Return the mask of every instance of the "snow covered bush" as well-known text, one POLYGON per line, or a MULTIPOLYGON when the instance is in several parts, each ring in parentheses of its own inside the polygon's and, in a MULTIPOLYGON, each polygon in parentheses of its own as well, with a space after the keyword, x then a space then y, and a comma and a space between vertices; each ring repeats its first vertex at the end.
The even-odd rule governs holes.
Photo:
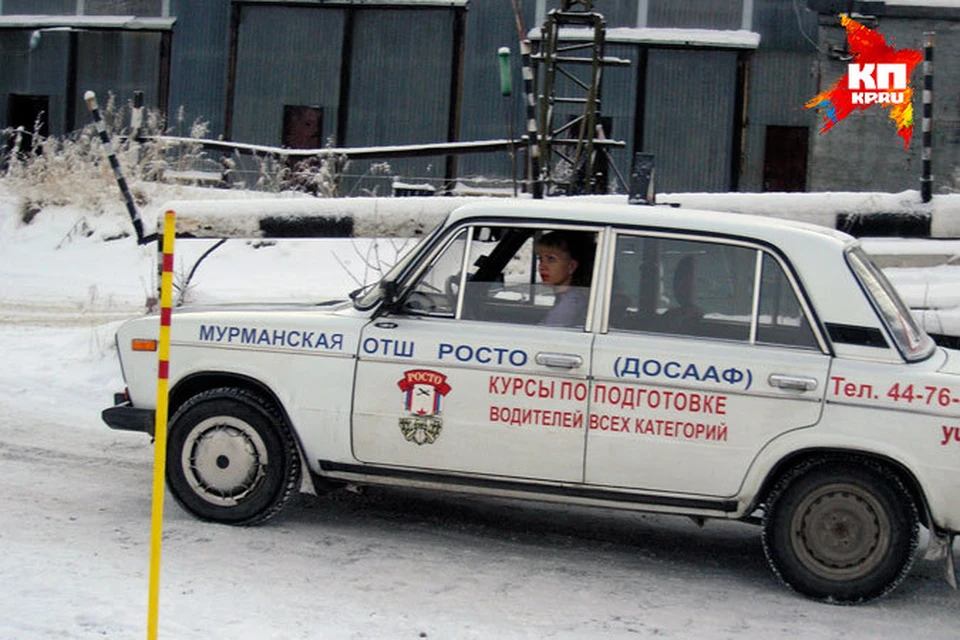
MULTIPOLYGON (((63 137, 42 136, 37 127, 29 136, 20 131, 13 131, 8 134, 12 141, 7 150, 5 177, 22 199, 21 218, 27 224, 37 212, 49 206, 78 205, 91 211, 102 212, 107 202, 121 197, 95 126, 90 124, 63 137), (21 145, 21 140, 29 140, 29 146, 21 145)), ((118 159, 131 178, 139 173, 132 164, 131 150, 128 143, 119 144, 118 159)), ((110 126, 120 119, 112 95, 103 113, 105 122, 110 126)), ((114 134, 114 145, 119 142, 118 136, 114 134)))
MULTIPOLYGON (((53 206, 75 205, 96 214, 122 209, 123 199, 105 149, 94 124, 90 123, 62 137, 40 135, 39 123, 32 132, 10 129, 4 130, 0 147, 0 174, 21 197, 21 221, 28 224, 40 210, 53 206)), ((138 205, 148 203, 150 190, 143 183, 162 180, 167 172, 192 170, 207 160, 200 144, 178 144, 174 148, 150 138, 167 133, 166 123, 159 111, 149 110, 145 112, 140 134, 142 141, 132 140, 126 127, 131 105, 119 106, 111 94, 101 112, 122 172, 138 205)), ((187 127, 189 138, 199 138, 208 134, 208 124, 198 120, 187 127)), ((184 130, 183 113, 180 109, 175 125, 184 130)))
POLYGON ((22 199, 21 216, 23 222, 28 223, 39 210, 52 205, 78 204, 86 208, 97 209, 102 205, 104 179, 102 175, 104 166, 109 171, 109 165, 98 160, 102 155, 101 146, 92 127, 87 127, 65 138, 44 137, 35 131, 32 136, 19 131, 12 132, 10 136, 12 143, 6 153, 6 178, 22 199), (22 143, 29 140, 28 146, 22 143))

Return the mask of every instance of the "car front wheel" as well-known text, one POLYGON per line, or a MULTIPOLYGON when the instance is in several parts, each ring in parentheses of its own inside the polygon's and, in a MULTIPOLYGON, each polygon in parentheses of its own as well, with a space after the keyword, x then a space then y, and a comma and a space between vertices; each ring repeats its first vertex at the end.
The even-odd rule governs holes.
POLYGON ((777 484, 768 501, 763 524, 763 544, 765 553, 773 570, 789 587, 813 599, 838 603, 864 602, 886 594, 898 585, 911 569, 919 537, 919 521, 915 502, 900 480, 880 466, 869 461, 848 461, 823 458, 797 467, 777 484))
POLYGON ((275 515, 297 489, 300 476, 300 460, 294 441, 285 421, 271 403, 248 391, 234 388, 219 388, 206 391, 192 397, 178 409, 170 422, 166 467, 168 488, 179 504, 200 519, 236 525, 258 524, 275 515))

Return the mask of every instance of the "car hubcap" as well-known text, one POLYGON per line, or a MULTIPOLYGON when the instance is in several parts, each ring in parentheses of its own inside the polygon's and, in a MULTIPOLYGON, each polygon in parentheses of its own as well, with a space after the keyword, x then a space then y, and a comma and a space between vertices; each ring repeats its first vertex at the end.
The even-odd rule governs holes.
POLYGON ((866 575, 881 562, 890 544, 890 524, 885 512, 873 496, 852 484, 834 484, 820 488, 805 498, 795 513, 790 531, 793 546, 802 564, 820 577, 835 580, 848 580, 866 575))
POLYGON ((255 430, 247 422, 228 416, 218 416, 201 421, 191 431, 183 447, 181 462, 187 481, 195 492, 209 502, 224 506, 235 505, 258 486, 264 476, 268 460, 265 444, 255 430))

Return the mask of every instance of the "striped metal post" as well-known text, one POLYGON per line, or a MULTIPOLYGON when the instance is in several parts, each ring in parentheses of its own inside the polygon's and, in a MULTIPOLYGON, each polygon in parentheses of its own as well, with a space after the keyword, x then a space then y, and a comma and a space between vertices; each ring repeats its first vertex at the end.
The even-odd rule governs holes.
POLYGON ((154 430, 154 462, 149 583, 148 622, 148 640, 157 639, 158 623, 160 566, 162 539, 162 527, 167 439, 169 359, 172 307, 173 273, 173 256, 176 222, 175 212, 169 210, 165 213, 162 240, 162 260, 160 294, 160 323, 159 328, 157 390, 154 430))
POLYGON ((932 136, 933 114, 933 64, 934 32, 924 32, 923 92, 923 94, 921 169, 922 173, 920 181, 921 198, 924 203, 930 202, 932 198, 932 136))
POLYGON ((526 103, 526 115, 527 147, 533 198, 538 199, 543 198, 543 187, 540 174, 540 152, 536 114, 537 99, 532 64, 532 42, 528 39, 523 39, 521 44, 522 70, 526 103))
POLYGON ((98 107, 95 92, 87 91, 83 97, 95 123, 101 141, 107 153, 109 162, 114 173, 126 203, 126 206, 136 232, 138 244, 145 244, 154 238, 144 239, 143 225, 126 181, 123 175, 115 152, 98 107))

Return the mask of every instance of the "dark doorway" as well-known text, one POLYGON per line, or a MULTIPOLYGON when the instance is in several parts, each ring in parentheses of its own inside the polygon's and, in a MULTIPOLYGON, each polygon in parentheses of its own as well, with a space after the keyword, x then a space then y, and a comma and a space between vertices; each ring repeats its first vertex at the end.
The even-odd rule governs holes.
POLYGON ((318 149, 323 147, 322 133, 323 129, 323 109, 319 107, 299 105, 284 105, 281 143, 283 147, 295 149, 318 149))
POLYGON ((41 138, 49 136, 49 96, 41 95, 9 94, 7 121, 9 128, 15 129, 22 127, 23 132, 16 150, 20 153, 31 150, 33 143, 33 135, 38 134, 41 138))
POLYGON ((763 192, 801 192, 806 190, 807 162, 809 139, 809 127, 779 126, 767 126, 764 153, 763 192))
MULTIPOLYGON (((323 111, 321 107, 301 105, 284 105, 281 141, 283 147, 291 149, 319 149, 323 147, 322 133, 323 129, 323 111)), ((287 171, 283 185, 283 189, 302 191, 317 195, 321 194, 321 182, 318 178, 322 164, 320 157, 314 157, 299 159, 287 156, 286 163, 287 171)))

